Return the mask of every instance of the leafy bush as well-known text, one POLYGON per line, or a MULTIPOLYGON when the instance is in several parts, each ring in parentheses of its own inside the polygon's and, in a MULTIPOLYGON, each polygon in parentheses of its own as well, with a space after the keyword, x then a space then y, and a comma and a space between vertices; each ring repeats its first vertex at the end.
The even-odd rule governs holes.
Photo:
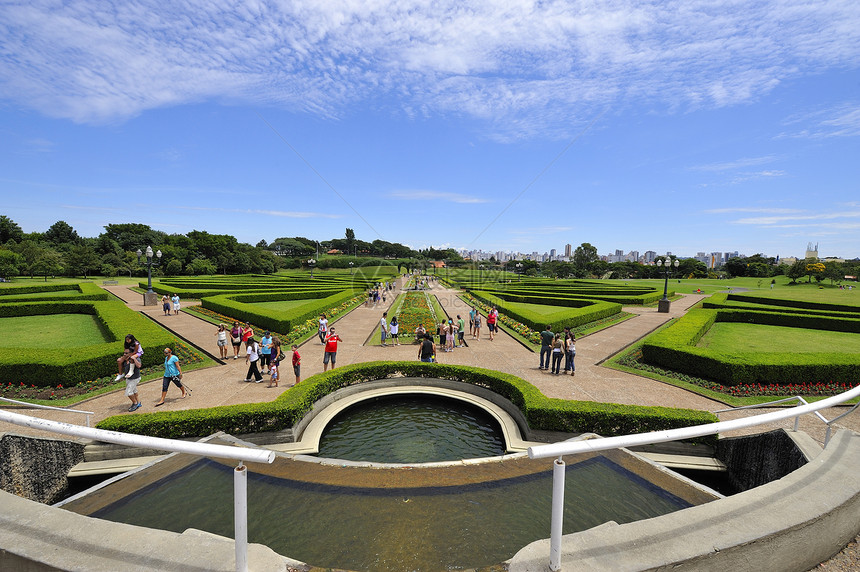
POLYGON ((531 428, 535 429, 574 432, 596 432, 606 436, 668 429, 716 422, 717 418, 711 413, 694 410, 573 401, 547 398, 534 386, 514 375, 473 367, 415 362, 370 362, 347 366, 312 376, 269 403, 217 407, 207 409, 163 412, 109 417, 99 423, 98 428, 170 438, 199 437, 222 431, 236 435, 247 433, 282 430, 291 427, 309 412, 317 400, 341 388, 375 380, 398 376, 435 378, 458 381, 486 388, 506 398, 522 410, 531 428))

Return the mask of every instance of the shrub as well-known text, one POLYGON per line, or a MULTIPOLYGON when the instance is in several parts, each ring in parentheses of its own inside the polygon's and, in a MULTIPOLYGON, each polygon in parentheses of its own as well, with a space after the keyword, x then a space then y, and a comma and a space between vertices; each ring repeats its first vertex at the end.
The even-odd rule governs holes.
POLYGON ((547 398, 535 387, 524 380, 510 374, 472 367, 414 362, 369 362, 347 366, 313 376, 268 403, 218 407, 198 410, 164 412, 110 417, 99 423, 98 428, 170 438, 199 437, 222 431, 236 435, 264 431, 276 431, 291 427, 309 412, 317 400, 341 388, 374 380, 397 376, 434 378, 459 381, 486 388, 506 398, 522 410, 531 428, 536 429, 572 432, 596 432, 606 436, 668 429, 715 422, 717 418, 711 413, 693 410, 572 401, 547 398))

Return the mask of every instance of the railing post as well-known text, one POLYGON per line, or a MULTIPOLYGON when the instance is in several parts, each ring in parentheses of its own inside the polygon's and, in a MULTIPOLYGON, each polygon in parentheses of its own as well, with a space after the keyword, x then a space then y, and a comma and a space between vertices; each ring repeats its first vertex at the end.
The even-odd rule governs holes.
POLYGON ((553 484, 551 518, 550 557, 550 569, 555 572, 561 570, 561 541, 563 525, 564 496, 565 476, 565 462, 560 455, 554 462, 553 471, 553 484))
POLYGON ((248 572, 247 545, 247 469, 241 461, 234 471, 234 525, 235 559, 235 568, 236 572, 248 572))

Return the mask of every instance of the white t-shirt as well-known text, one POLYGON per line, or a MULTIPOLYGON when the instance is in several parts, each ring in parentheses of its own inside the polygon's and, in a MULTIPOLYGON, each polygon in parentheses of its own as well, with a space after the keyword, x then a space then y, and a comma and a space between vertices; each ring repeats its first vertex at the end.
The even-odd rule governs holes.
POLYGON ((399 325, 396 323, 392 323, 390 326, 390 332, 392 335, 397 334, 398 334, 399 325))
POLYGON ((253 345, 247 348, 247 354, 249 357, 250 361, 255 361, 259 359, 258 355, 259 349, 259 345, 255 342, 253 345))
POLYGON ((380 323, 382 331, 387 331, 386 322, 385 317, 381 318, 380 323))
POLYGON ((328 328, 327 329, 328 320, 326 319, 320 319, 319 322, 319 331, 323 332, 327 332, 328 328))

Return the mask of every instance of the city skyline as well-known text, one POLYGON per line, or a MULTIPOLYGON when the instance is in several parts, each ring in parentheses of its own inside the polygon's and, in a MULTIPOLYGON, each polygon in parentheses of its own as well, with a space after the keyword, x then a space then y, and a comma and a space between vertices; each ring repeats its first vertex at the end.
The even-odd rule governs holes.
POLYGON ((557 0, 542 2, 409 2, 292 4, 174 5, 138 0, 107 7, 89 0, 68 4, 38 0, 0 5, 0 180, 4 212, 27 232, 42 231, 62 219, 84 236, 97 236, 108 223, 137 222, 171 234, 203 229, 253 244, 291 235, 325 240, 342 236, 348 226, 363 240, 381 239, 410 246, 496 251, 543 252, 589 241, 603 255, 624 248, 684 254, 717 251, 799 257, 807 241, 821 242, 821 256, 860 256, 860 143, 860 3, 769 0, 751 5, 705 1, 642 3, 624 0, 608 6, 557 0))

